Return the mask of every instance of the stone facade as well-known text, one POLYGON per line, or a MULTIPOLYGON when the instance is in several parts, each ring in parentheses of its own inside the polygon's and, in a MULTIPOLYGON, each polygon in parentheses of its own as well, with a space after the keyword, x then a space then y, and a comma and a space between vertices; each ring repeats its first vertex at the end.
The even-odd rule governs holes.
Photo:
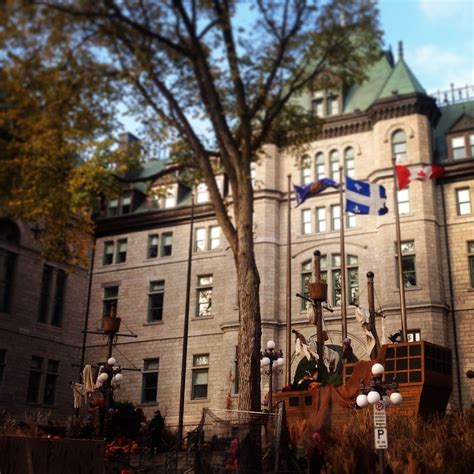
POLYGON ((0 409, 6 409, 19 416, 40 409, 50 413, 56 419, 74 413, 70 381, 77 378, 80 370, 71 366, 80 363, 81 357, 82 334, 86 304, 87 272, 81 268, 69 268, 50 262, 45 262, 41 257, 38 244, 30 227, 24 223, 2 218, 0 222, 0 286, 8 291, 8 304, 4 291, 0 292, 0 409))
MULTIPOLYGON (((118 313, 126 329, 137 335, 137 339, 119 338, 113 353, 121 366, 143 368, 147 359, 159 359, 156 401, 143 403, 143 374, 128 371, 117 396, 140 405, 149 416, 158 406, 170 424, 177 424, 180 384, 182 340, 185 308, 188 247, 190 235, 190 205, 178 202, 176 209, 164 209, 101 219, 98 224, 97 248, 93 277, 90 330, 101 326, 105 288, 118 285, 118 313), (163 317, 157 322, 147 322, 149 307, 149 286, 152 281, 164 281, 163 317), (147 247, 150 235, 167 233, 173 232, 171 256, 147 258, 147 247), (127 254, 125 263, 104 265, 103 256, 106 243, 127 238, 127 254)), ((465 376, 466 371, 473 368, 472 325, 474 289, 470 280, 467 241, 474 240, 474 161, 471 157, 455 163, 444 157, 437 158, 446 162, 446 174, 441 180, 413 181, 409 188, 409 209, 401 215, 401 241, 414 243, 409 256, 414 257, 416 283, 406 288, 408 329, 416 337, 453 349, 453 406, 460 406, 459 393, 464 407, 472 405, 472 383, 465 376), (458 217, 455 190, 460 187, 470 188, 471 212, 458 217), (456 357, 453 317, 455 321, 458 361, 456 357)), ((437 119, 444 109, 426 115, 415 108, 399 108, 395 113, 380 114, 368 129, 336 136, 327 133, 311 146, 311 181, 315 179, 315 157, 319 151, 324 154, 325 175, 329 175, 329 154, 336 149, 341 157, 349 146, 354 152, 354 177, 383 185, 387 192, 389 213, 382 216, 356 216, 354 226, 345 231, 345 251, 353 269, 361 305, 367 305, 366 275, 369 270, 375 273, 376 305, 384 310, 386 335, 400 329, 400 306, 397 282, 392 141, 395 131, 405 131, 405 164, 417 166, 435 162, 434 143, 437 119)), ((203 407, 236 407, 236 349, 238 338, 238 311, 235 273, 231 251, 222 235, 219 244, 214 250, 194 251, 192 257, 190 319, 186 377, 185 425, 191 426, 199 420, 203 407), (213 275, 211 316, 197 316, 198 276, 213 275), (207 397, 193 397, 193 372, 199 371, 195 356, 208 355, 207 397)), ((293 183, 301 184, 301 161, 270 146, 255 167, 255 220, 254 233, 256 257, 261 279, 262 344, 272 338, 284 351, 286 343, 285 317, 287 240, 287 175, 291 174, 293 183)), ((292 325, 307 336, 315 334, 301 301, 295 294, 302 291, 303 264, 311 260, 315 248, 326 256, 330 298, 334 289, 333 277, 339 269, 330 262, 340 254, 339 231, 331 228, 331 207, 339 204, 338 190, 329 189, 296 208, 292 197, 291 225, 292 325), (316 208, 325 208, 326 232, 316 232, 316 208), (303 210, 311 210, 311 232, 303 233, 303 210)), ((367 358, 362 331, 354 316, 355 306, 348 305, 348 329, 357 357, 367 358)), ((334 312, 324 312, 331 345, 341 345, 341 309, 333 300, 334 312)), ((102 337, 91 335, 87 343, 87 360, 92 363, 104 360, 106 349, 102 337)), ((208 204, 198 204, 194 227, 208 229, 217 223, 208 204)), ((292 376, 300 360, 292 353, 292 376)), ((274 387, 282 387, 285 378, 281 375, 276 378, 274 387)), ((383 333, 380 319, 377 333, 383 333)), ((264 391, 268 381, 262 376, 264 391)))

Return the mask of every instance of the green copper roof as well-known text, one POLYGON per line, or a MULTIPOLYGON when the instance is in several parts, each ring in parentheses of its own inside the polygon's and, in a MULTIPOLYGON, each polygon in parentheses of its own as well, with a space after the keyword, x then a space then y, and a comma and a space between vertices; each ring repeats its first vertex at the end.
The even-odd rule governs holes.
POLYGON ((474 118, 474 100, 470 101, 461 103, 444 105, 445 106, 438 106, 441 113, 441 117, 435 130, 435 136, 437 155, 437 161, 443 161, 447 158, 446 139, 445 135, 450 129, 459 119, 464 114, 474 118))
POLYGON ((360 85, 355 85, 349 89, 344 99, 344 113, 351 113, 357 110, 364 111, 369 108, 372 103, 376 100, 380 91, 392 72, 392 67, 388 59, 386 54, 383 54, 378 62, 377 62, 372 65, 367 73, 367 79, 360 85))
POLYGON ((402 95, 414 93, 419 93, 426 94, 425 90, 421 85, 413 73, 405 62, 403 58, 401 58, 396 65, 391 74, 377 98, 378 99, 389 98, 395 95, 402 95))
POLYGON ((131 170, 125 174, 124 178, 131 180, 135 180, 141 178, 146 179, 162 170, 166 164, 166 160, 151 160, 142 164, 140 169, 136 170, 131 170))

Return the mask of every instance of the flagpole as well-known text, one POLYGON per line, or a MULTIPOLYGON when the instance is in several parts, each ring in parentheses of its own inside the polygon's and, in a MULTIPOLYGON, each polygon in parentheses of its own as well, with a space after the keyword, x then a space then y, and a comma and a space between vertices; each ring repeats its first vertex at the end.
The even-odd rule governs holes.
POLYGON ((394 203, 395 221, 397 244, 397 260, 399 281, 401 321, 402 337, 402 342, 407 342, 407 326, 406 309, 405 290, 403 272, 401 242, 401 234, 399 213, 398 204, 398 183, 396 169, 396 157, 392 156, 393 179, 394 187, 394 203))
POLYGON ((340 204, 340 250, 341 272, 341 311, 342 333, 342 343, 347 337, 347 299, 346 292, 347 294, 346 283, 347 277, 346 273, 345 243, 345 237, 344 233, 345 225, 345 213, 343 203, 343 167, 339 166, 340 182, 339 190, 340 204))
POLYGON ((188 344, 189 321, 190 299, 191 272, 192 266, 193 235, 194 215, 194 188, 191 191, 191 213, 190 232, 188 254, 187 275, 185 309, 183 335, 182 362, 181 371, 180 394, 179 405, 178 428, 178 442, 181 443, 183 436, 184 412, 185 387, 186 377, 187 348, 188 344))
POLYGON ((287 174, 288 182, 287 213, 288 224, 287 227, 287 277, 286 312, 286 359, 285 386, 290 385, 291 381, 291 180, 292 174, 287 174))

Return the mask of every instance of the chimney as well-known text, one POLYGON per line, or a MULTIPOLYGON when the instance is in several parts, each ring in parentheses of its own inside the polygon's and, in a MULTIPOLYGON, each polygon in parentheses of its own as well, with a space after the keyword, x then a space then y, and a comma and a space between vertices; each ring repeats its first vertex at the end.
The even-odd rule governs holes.
POLYGON ((399 61, 403 59, 404 55, 403 48, 403 42, 401 41, 399 41, 398 46, 398 51, 399 61))
POLYGON ((139 143, 140 141, 136 136, 129 132, 126 132, 119 134, 118 140, 119 142, 119 146, 122 148, 127 148, 135 143, 139 143))

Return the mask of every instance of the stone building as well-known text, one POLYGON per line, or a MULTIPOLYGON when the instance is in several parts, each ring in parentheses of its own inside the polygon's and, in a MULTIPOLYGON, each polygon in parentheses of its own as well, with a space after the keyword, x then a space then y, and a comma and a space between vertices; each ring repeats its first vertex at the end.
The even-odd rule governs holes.
MULTIPOLYGON (((413 181, 407 190, 398 191, 409 338, 417 340, 421 338, 453 349, 453 406, 471 406, 473 394, 472 383, 464 373, 473 368, 474 248, 474 102, 464 95, 435 99, 427 94, 401 56, 396 63, 388 52, 368 72, 367 81, 348 90, 313 91, 298 98, 299 103, 326 119, 319 139, 312 144, 310 153, 300 160, 272 147, 252 169, 255 211, 254 236, 257 262, 261 278, 262 343, 273 338, 279 348, 285 349, 285 324, 288 173, 295 184, 304 184, 326 176, 340 182, 339 165, 344 166, 344 174, 385 186, 389 212, 384 216, 345 215, 345 246, 348 275, 348 331, 358 358, 367 358, 362 331, 354 316, 354 302, 367 303, 366 272, 375 272, 376 306, 384 310, 386 334, 400 329, 400 307, 397 283, 392 155, 401 163, 414 167, 442 162, 446 170, 441 180, 413 181)), ((117 305, 123 331, 135 333, 137 338, 119 338, 113 350, 119 365, 143 369, 142 373, 128 372, 117 396, 140 405, 150 415, 158 406, 169 422, 177 425, 190 224, 190 190, 180 183, 178 174, 159 178, 166 163, 151 160, 138 175, 133 176, 120 199, 110 201, 98 224, 91 299, 89 330, 99 329, 111 306, 117 305)), ((197 186, 191 276, 191 306, 187 362, 185 424, 197 423, 203 407, 236 406, 238 393, 236 356, 238 336, 238 310, 235 274, 231 252, 219 228, 204 184, 197 186)), ((331 344, 341 345, 340 286, 340 209, 338 191, 330 188, 299 206, 291 211, 291 263, 292 285, 291 310, 293 327, 310 337, 315 331, 308 322, 305 304, 293 294, 305 291, 314 249, 322 251, 323 272, 329 284, 329 303, 335 310, 324 315, 331 344)), ((102 336, 88 336, 86 359, 91 363, 105 360, 105 348, 102 336)), ((225 175, 219 176, 222 194, 228 192, 225 175)), ((292 374, 300 361, 292 354, 292 374)), ((275 386, 283 385, 283 376, 278 377, 275 386)))
POLYGON ((21 417, 27 412, 42 410, 50 413, 53 418, 60 418, 73 413, 72 393, 70 381, 77 378, 79 370, 71 365, 80 364, 87 288, 87 271, 81 268, 69 268, 42 259, 36 237, 39 229, 1 216, 0 221, 0 409, 5 409, 21 417))

